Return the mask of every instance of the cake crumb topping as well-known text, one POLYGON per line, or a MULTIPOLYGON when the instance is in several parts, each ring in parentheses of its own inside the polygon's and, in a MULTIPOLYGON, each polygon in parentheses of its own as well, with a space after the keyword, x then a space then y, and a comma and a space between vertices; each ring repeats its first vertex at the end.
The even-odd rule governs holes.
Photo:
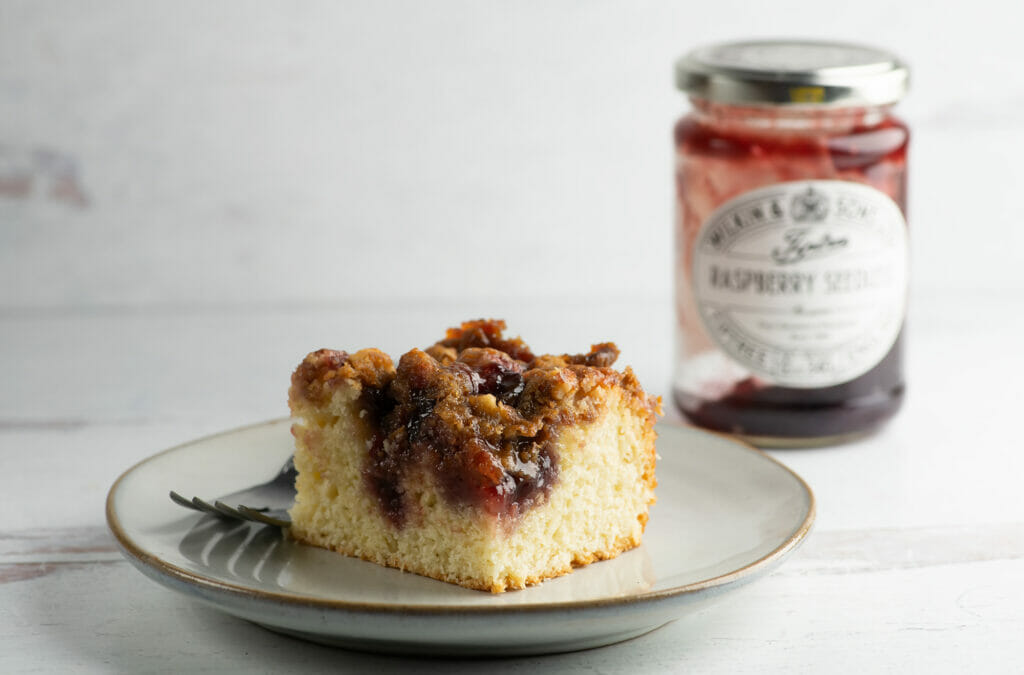
POLYGON ((407 504, 400 488, 410 471, 431 471, 446 498, 453 504, 475 506, 510 524, 532 506, 544 501, 558 478, 558 459, 550 441, 559 427, 593 420, 600 412, 611 390, 617 389, 630 406, 653 421, 661 411, 659 398, 646 396, 630 368, 620 372, 612 368, 620 353, 614 342, 596 344, 585 354, 535 355, 520 338, 504 338, 504 320, 471 320, 447 331, 445 338, 425 350, 413 349, 400 357, 397 367, 383 351, 368 348, 352 354, 326 349, 311 353, 293 374, 291 394, 293 411, 304 401, 320 405, 340 386, 357 386, 371 439, 364 477, 391 524, 401 528, 415 505, 407 504))

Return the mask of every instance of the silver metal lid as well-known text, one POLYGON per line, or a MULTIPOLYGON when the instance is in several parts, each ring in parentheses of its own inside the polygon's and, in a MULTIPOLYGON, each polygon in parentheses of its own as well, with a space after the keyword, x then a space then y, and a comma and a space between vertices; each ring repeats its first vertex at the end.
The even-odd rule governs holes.
POLYGON ((830 107, 891 104, 902 98, 908 89, 909 71, 906 65, 891 53, 870 47, 846 43, 806 40, 755 40, 717 44, 695 49, 676 63, 676 82, 678 87, 693 97, 714 102, 737 104, 830 107))

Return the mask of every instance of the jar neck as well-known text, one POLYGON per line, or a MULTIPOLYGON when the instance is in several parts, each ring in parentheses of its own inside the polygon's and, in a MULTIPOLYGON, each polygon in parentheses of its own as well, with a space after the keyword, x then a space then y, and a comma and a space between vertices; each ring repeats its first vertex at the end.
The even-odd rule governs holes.
POLYGON ((701 99, 690 98, 693 108, 692 114, 700 123, 724 130, 734 129, 738 131, 769 133, 839 133, 877 126, 890 117, 893 105, 862 106, 837 108, 808 106, 800 107, 772 105, 728 104, 716 103, 701 99))

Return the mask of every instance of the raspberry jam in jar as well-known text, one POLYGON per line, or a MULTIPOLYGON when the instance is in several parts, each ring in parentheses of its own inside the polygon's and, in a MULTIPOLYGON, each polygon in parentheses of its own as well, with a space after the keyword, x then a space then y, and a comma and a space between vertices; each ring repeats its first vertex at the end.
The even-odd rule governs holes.
POLYGON ((692 424, 739 435, 761 446, 812 446, 841 442, 876 430, 899 409, 904 391, 901 354, 907 290, 906 162, 909 131, 891 110, 907 89, 908 69, 890 53, 855 45, 806 41, 753 41, 717 45, 693 51, 677 63, 677 85, 690 96, 693 110, 676 125, 676 251, 677 365, 673 387, 675 402, 692 424))

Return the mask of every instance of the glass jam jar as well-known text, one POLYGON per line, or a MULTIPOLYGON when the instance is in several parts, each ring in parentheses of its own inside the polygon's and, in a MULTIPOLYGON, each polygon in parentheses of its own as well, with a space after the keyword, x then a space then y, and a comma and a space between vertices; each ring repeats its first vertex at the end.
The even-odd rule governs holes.
POLYGON ((677 363, 672 393, 681 412, 697 426, 733 433, 764 447, 789 447, 834 444, 874 431, 899 410, 904 392, 902 353, 908 277, 906 206, 908 127, 892 114, 892 106, 906 93, 909 69, 891 54, 863 46, 809 41, 752 41, 715 45, 693 51, 677 63, 677 85, 689 95, 693 109, 676 124, 676 261, 677 363))

